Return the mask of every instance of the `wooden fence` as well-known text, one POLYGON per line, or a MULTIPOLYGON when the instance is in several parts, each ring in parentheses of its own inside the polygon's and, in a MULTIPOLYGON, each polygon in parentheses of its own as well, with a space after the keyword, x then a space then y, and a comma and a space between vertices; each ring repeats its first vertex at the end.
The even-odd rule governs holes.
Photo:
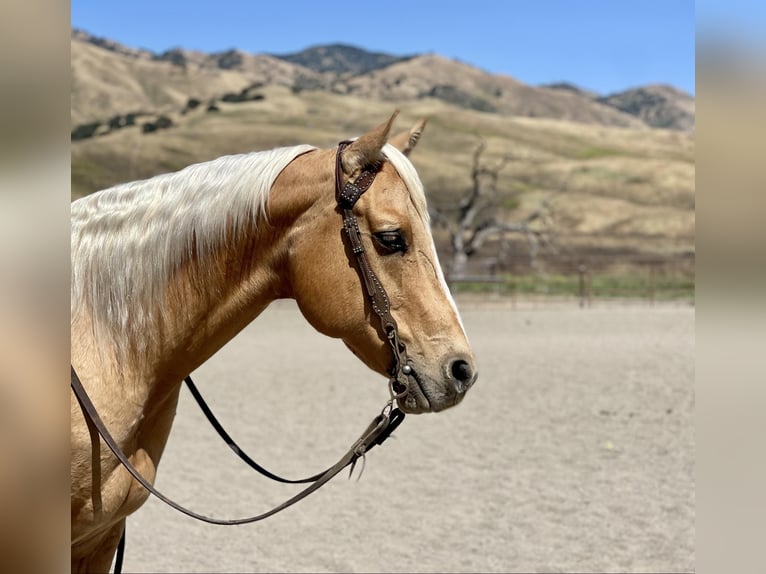
POLYGON ((627 299, 642 300, 652 305, 659 301, 683 301, 694 302, 694 260, 689 258, 641 259, 614 258, 608 261, 604 257, 585 261, 557 261, 555 266, 547 266, 543 269, 526 269, 522 272, 498 271, 495 266, 488 266, 488 272, 457 276, 447 276, 447 281, 453 293, 484 293, 499 296, 521 297, 526 296, 550 296, 574 298, 581 307, 589 307, 594 299, 627 299))

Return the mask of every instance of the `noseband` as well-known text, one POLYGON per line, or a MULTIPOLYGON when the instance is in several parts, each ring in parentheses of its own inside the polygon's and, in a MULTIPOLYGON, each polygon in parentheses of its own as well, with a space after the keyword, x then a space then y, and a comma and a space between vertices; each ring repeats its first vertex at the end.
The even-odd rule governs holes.
MULTIPOLYGON (((393 359, 389 372, 389 385, 390 397, 381 412, 375 417, 361 436, 334 466, 311 477, 297 480, 284 479, 264 469, 246 454, 225 431, 202 398, 190 377, 186 377, 185 381, 192 394, 215 429, 234 452, 251 467, 273 480, 288 483, 311 483, 310 485, 283 503, 267 512, 252 517, 229 520, 213 518, 199 514, 180 505, 159 492, 135 468, 105 426, 73 367, 71 367, 71 387, 80 405, 91 436, 92 447, 97 453, 100 447, 99 435, 124 467, 146 490, 173 508, 193 518, 213 524, 226 525, 245 524, 262 520, 287 508, 315 491, 349 465, 353 469, 358 459, 363 458, 369 450, 385 441, 404 419, 405 414, 393 406, 394 401, 408 395, 408 378, 414 371, 408 359, 405 346, 400 340, 396 321, 391 314, 388 295, 370 265, 362 242, 358 221, 352 209, 358 200, 370 187, 380 169, 380 165, 366 166, 355 180, 343 183, 341 153, 352 142, 343 140, 337 147, 335 169, 335 190, 338 207, 343 217, 343 224, 349 247, 373 310, 379 319, 382 331, 391 348, 393 359)), ((115 572, 121 572, 125 535, 124 529, 117 553, 115 572)), ((95 457, 97 465, 100 457, 95 457)))
POLYGON ((407 384, 408 376, 414 371, 409 363, 405 347, 399 337, 397 324, 390 311, 390 302, 386 292, 370 265, 362 241, 357 217, 353 212, 353 207, 362 195, 370 188, 380 168, 379 164, 366 166, 354 182, 349 181, 343 186, 342 152, 352 141, 344 141, 339 144, 336 154, 335 179, 336 200, 343 216, 343 223, 348 241, 372 308, 380 321, 382 331, 392 350, 393 362, 389 370, 390 379, 389 383, 392 399, 398 399, 406 395, 408 390, 407 384))

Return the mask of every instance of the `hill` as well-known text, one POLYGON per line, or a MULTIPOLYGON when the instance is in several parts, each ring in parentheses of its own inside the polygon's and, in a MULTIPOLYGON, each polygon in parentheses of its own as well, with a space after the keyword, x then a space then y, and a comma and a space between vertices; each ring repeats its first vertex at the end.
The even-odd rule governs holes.
POLYGON ((409 57, 399 57, 384 53, 368 51, 357 47, 343 44, 331 44, 311 47, 296 53, 281 55, 273 54, 278 58, 310 69, 320 73, 331 73, 341 77, 363 74, 386 67, 397 62, 405 60, 409 57))
POLYGON ((648 125, 653 127, 675 129, 686 131, 694 130, 695 110, 694 98, 688 94, 671 86, 663 85, 651 85, 628 90, 597 99, 601 102, 641 119, 648 125))
MULTIPOLYGON (((486 143, 486 165, 507 162, 497 181, 496 209, 502 219, 513 223, 551 200, 557 257, 629 262, 638 258, 693 258, 695 229, 694 138, 686 131, 650 128, 638 117, 596 100, 592 94, 567 86, 530 87, 509 77, 493 76, 465 64, 434 55, 416 56, 356 75, 343 68, 322 72, 275 57, 232 51, 208 55, 176 49, 159 55, 72 37, 72 123, 97 118, 95 136, 72 142, 72 198, 121 182, 140 179, 224 155, 308 142, 326 148, 383 120, 397 107, 403 110, 397 125, 404 128, 421 117, 429 117, 426 133, 413 158, 434 207, 449 205, 469 189, 472 156, 480 140, 486 143), (491 102, 496 111, 482 111, 478 101, 491 102), (146 112, 126 120, 129 110, 146 112)), ((499 246, 490 242, 474 259, 477 265, 491 258, 499 246)), ((448 237, 436 228, 437 246, 443 254, 448 251, 448 237)), ((522 240, 514 249, 525 250, 522 240)))
POLYGON ((116 43, 91 36, 81 31, 74 31, 71 43, 71 119, 73 125, 107 119, 114 115, 141 111, 149 113, 171 112, 184 106, 190 98, 205 100, 216 99, 226 93, 237 92, 255 83, 291 86, 315 80, 320 76, 313 71, 268 55, 254 55, 235 50, 212 54, 175 49, 159 54, 127 48, 116 43))
POLYGON ((72 122, 76 124, 107 118, 114 114, 141 110, 164 112, 183 104, 187 98, 208 99, 255 84, 282 85, 297 90, 320 90, 353 95, 397 103, 426 98, 435 98, 463 108, 505 115, 552 118, 587 123, 628 127, 648 126, 684 130, 693 130, 694 106, 692 97, 669 86, 649 86, 603 97, 566 83, 532 87, 509 76, 491 74, 468 64, 433 54, 425 54, 400 57, 340 44, 312 47, 297 53, 280 55, 252 54, 237 50, 208 54, 175 48, 159 54, 125 46, 75 29, 72 35, 72 122))

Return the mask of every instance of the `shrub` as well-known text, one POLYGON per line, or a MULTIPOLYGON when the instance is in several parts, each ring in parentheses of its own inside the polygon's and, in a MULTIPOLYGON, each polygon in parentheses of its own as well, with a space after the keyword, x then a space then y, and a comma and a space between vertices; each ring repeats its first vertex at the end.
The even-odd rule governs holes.
POLYGON ((156 121, 156 125, 157 129, 166 129, 172 126, 173 124, 172 120, 168 116, 160 115, 156 121))
POLYGON ((265 99, 265 95, 258 93, 252 93, 250 88, 246 88, 238 93, 227 93, 222 96, 221 101, 232 103, 238 103, 250 101, 259 101, 265 99))
POLYGON ((71 137, 72 141, 86 139, 92 137, 96 131, 102 124, 98 122, 93 122, 79 125, 74 128, 71 133, 71 137))

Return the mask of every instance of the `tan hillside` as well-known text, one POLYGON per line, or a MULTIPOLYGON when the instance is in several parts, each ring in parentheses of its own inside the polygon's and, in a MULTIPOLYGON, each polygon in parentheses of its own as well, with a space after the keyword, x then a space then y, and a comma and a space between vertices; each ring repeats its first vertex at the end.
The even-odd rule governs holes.
POLYGON ((652 127, 671 128, 689 131, 694 130, 695 114, 695 102, 692 96, 671 86, 665 85, 650 85, 624 91, 598 100, 613 107, 636 116, 652 127))
POLYGON ((219 95, 223 91, 240 90, 250 82, 241 72, 216 69, 199 68, 192 70, 182 68, 169 63, 134 57, 106 50, 89 43, 73 40, 71 46, 72 79, 71 84, 71 115, 73 125, 100 119, 104 120, 115 114, 142 111, 161 111, 181 108, 190 96, 207 98, 219 95))
POLYGON ((537 117, 549 117, 574 121, 610 125, 639 127, 643 123, 636 118, 578 93, 529 86, 508 76, 490 74, 472 66, 432 54, 409 59, 346 81, 347 91, 356 95, 394 101, 408 101, 425 97, 435 97, 460 106, 478 110, 503 114, 537 117))
POLYGON ((318 76, 315 72, 268 55, 255 55, 234 51, 211 55, 181 50, 168 51, 159 59, 144 51, 128 49, 118 44, 105 48, 92 42, 89 36, 75 32, 71 42, 72 85, 71 90, 71 119, 73 126, 96 120, 105 120, 114 115, 140 111, 153 112, 166 112, 180 109, 191 97, 203 100, 219 97, 228 92, 237 92, 254 83, 292 85, 300 78, 312 78, 318 76))
MULTIPOLYGON (((546 218, 556 250, 543 255, 550 269, 567 267, 569 274, 584 257, 592 265, 641 265, 643 260, 669 258, 693 269, 695 224, 693 97, 662 86, 650 86, 603 98, 565 83, 538 88, 433 54, 386 60, 384 54, 363 53, 342 45, 313 48, 292 58, 248 54, 237 50, 211 54, 175 49, 156 55, 74 31, 72 38, 72 198, 122 182, 145 178, 225 155, 304 143, 330 148, 342 139, 359 134, 389 116, 396 107, 402 110, 398 125, 401 130, 424 116, 430 120, 413 159, 425 184, 431 206, 439 210, 454 204, 469 189, 473 153, 480 141, 485 142, 484 166, 507 162, 498 179, 495 203, 482 214, 510 223, 518 222, 547 202, 551 207, 546 218), (651 128, 659 122, 672 126, 673 130, 651 128), (355 54, 367 55, 356 63, 349 60, 355 54), (195 107, 188 106, 191 97, 201 102, 195 107)), ((500 252, 497 240, 490 240, 470 259, 468 271, 482 273, 500 252)), ((514 235, 501 265, 523 266, 528 249, 523 237, 514 235)), ((433 230, 442 257, 449 257, 449 238, 443 227, 433 230)))
POLYGON ((491 74, 471 65, 434 54, 397 58, 342 45, 319 46, 300 53, 280 56, 256 55, 237 50, 208 54, 176 48, 157 54, 125 46, 75 30, 72 34, 72 126, 137 111, 164 112, 184 104, 189 97, 204 100, 239 91, 254 84, 282 85, 297 90, 319 90, 396 102, 435 98, 459 107, 503 115, 553 118, 585 123, 631 127, 652 126, 688 130, 693 128, 693 97, 680 92, 670 95, 665 87, 648 87, 602 98, 567 84, 536 87, 525 84, 509 76, 491 74))
MULTIPOLYGON (((550 119, 509 117, 461 109, 432 97, 404 104, 398 125, 402 129, 423 116, 430 118, 426 132, 413 157, 434 207, 451 202, 468 187, 472 152, 481 137, 487 142, 486 161, 496 161, 508 153, 514 158, 501 174, 498 187, 505 220, 511 221, 536 208, 544 198, 553 199, 556 239, 562 252, 645 254, 658 257, 694 252, 694 138, 683 132, 590 125, 550 119)), ((388 116, 395 107, 389 102, 318 91, 295 92, 284 86, 267 86, 261 89, 262 101, 219 104, 220 111, 212 113, 199 109, 184 115, 172 113, 173 127, 144 135, 139 126, 127 127, 109 134, 72 143, 72 190, 73 198, 124 181, 139 179, 224 155, 302 143, 329 147, 346 137, 358 134, 388 116)), ((446 249, 446 237, 436 232, 441 249, 446 249)))

